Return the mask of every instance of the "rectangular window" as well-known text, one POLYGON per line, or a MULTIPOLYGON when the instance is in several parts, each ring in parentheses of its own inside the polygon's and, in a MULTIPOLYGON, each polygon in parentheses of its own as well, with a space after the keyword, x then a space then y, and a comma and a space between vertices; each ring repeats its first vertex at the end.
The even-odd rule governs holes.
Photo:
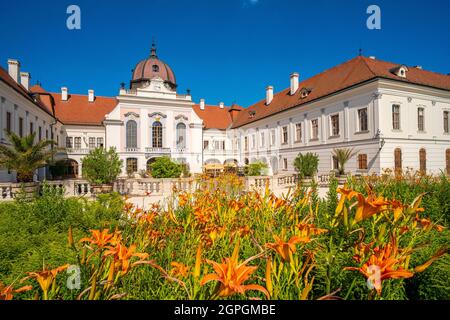
POLYGON ((424 108, 418 108, 418 131, 424 131, 424 108))
POLYGON ((444 111, 443 113, 444 129, 444 133, 449 133, 449 111, 444 111))
POLYGON ((362 170, 366 170, 367 168, 367 154, 359 154, 358 157, 358 169, 362 170))
POLYGON ((34 133, 34 125, 31 121, 30 124, 30 134, 34 133))
POLYGON ((282 129, 282 144, 287 144, 288 142, 288 128, 287 126, 283 126, 282 129))
POLYGON ((203 145, 203 149, 205 150, 209 149, 209 140, 204 140, 203 145))
POLYGON ((317 140, 318 138, 319 130, 318 123, 318 119, 313 119, 315 120, 311 120, 312 136, 311 140, 317 140))
POLYGON ((71 137, 66 137, 66 148, 70 148, 69 149, 73 148, 73 138, 71 137))
POLYGON ((297 142, 301 142, 302 138, 302 125, 301 123, 297 123, 295 126, 296 133, 295 134, 295 141, 297 142))
POLYGON ((338 136, 340 132, 339 123, 339 115, 333 115, 330 117, 331 123, 331 135, 334 136, 338 136))
POLYGON ((38 128, 38 140, 41 141, 42 137, 42 128, 40 125, 38 128))
POLYGON ((74 148, 78 150, 81 149, 81 137, 75 137, 74 140, 74 148))
POLYGON ((225 150, 225 141, 221 141, 221 149, 224 150, 225 150))
POLYGON ((252 148, 255 148, 256 146, 256 137, 254 133, 252 136, 252 148))
POLYGON ((261 143, 261 147, 265 147, 265 134, 266 133, 262 132, 260 134, 261 143))
POLYGON ((392 124, 393 130, 400 130, 400 105, 392 105, 392 124))
POLYGON ((19 136, 22 137, 23 137, 23 118, 19 117, 19 136))
POLYGON ((271 132, 271 146, 274 146, 276 142, 276 133, 275 129, 272 129, 271 132))
POLYGON ((285 158, 283 160, 283 166, 284 170, 287 170, 288 168, 288 160, 289 159, 285 158))
POLYGON ((136 158, 128 158, 126 161, 127 169, 127 173, 133 173, 137 172, 138 169, 137 160, 136 158))
POLYGON ((104 142, 103 137, 98 137, 97 140, 97 147, 99 148, 103 148, 104 146, 104 142))
POLYGON ((244 147, 245 151, 248 151, 248 137, 244 137, 244 147))
POLYGON ((334 170, 338 170, 339 168, 339 164, 338 160, 336 156, 333 156, 332 159, 332 169, 334 170))
POLYGON ((7 132, 11 132, 12 128, 11 112, 10 114, 10 112, 6 112, 6 128, 7 132))
POLYGON ((368 131, 368 121, 367 108, 363 108, 358 110, 359 127, 359 131, 361 132, 368 131))
POLYGON ((46 130, 46 137, 47 141, 49 137, 49 132, 47 128, 46 130))
POLYGON ((89 137, 89 149, 95 149, 96 145, 95 144, 96 140, 95 137, 89 137))

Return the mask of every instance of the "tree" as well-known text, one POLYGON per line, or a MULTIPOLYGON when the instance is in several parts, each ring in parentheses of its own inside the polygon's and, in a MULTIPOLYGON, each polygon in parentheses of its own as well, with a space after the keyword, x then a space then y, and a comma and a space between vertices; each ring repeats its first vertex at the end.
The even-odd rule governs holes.
POLYGON ((104 148, 101 147, 91 150, 89 154, 85 157, 82 160, 83 177, 87 179, 90 183, 95 184, 110 184, 114 182, 120 174, 123 162, 119 157, 114 147, 111 147, 108 151, 104 148))
POLYGON ((319 160, 318 156, 316 154, 308 152, 309 153, 303 154, 299 153, 297 157, 295 158, 294 162, 294 166, 295 168, 299 173, 301 177, 312 177, 317 172, 319 160))
POLYGON ((353 148, 345 148, 341 149, 335 149, 333 150, 333 154, 337 161, 338 165, 338 171, 339 175, 344 175, 345 173, 345 166, 346 164, 356 153, 353 148))
POLYGON ((150 165, 152 177, 157 178, 179 178, 182 172, 182 165, 172 161, 169 157, 159 157, 150 165))
POLYGON ((10 142, 11 146, 0 145, 0 167, 17 172, 17 182, 33 182, 34 172, 38 169, 46 166, 53 157, 56 152, 52 146, 54 145, 54 141, 48 140, 43 140, 35 143, 35 133, 32 133, 24 137, 21 137, 12 132, 6 132, 7 137, 10 142))
POLYGON ((248 165, 244 168, 244 172, 246 176, 260 176, 264 175, 265 172, 268 167, 268 166, 266 163, 262 162, 255 162, 248 165))

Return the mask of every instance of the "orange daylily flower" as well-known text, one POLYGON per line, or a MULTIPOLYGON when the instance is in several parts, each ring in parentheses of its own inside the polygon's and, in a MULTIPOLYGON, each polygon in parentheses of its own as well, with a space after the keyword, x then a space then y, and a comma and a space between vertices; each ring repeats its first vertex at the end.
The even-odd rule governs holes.
POLYGON ((121 271, 122 275, 127 273, 136 263, 131 264, 129 260, 133 257, 138 257, 140 262, 141 262, 148 257, 148 253, 135 253, 136 245, 131 245, 128 249, 124 244, 119 243, 114 247, 108 247, 108 251, 107 249, 104 253, 105 257, 112 255, 114 256, 114 263, 115 267, 121 271))
POLYGON ((375 198, 374 194, 370 194, 366 199, 362 194, 358 193, 357 196, 358 200, 356 214, 354 219, 354 223, 357 223, 363 220, 371 217, 376 214, 381 212, 387 209, 388 202, 384 198, 380 196, 375 198))
POLYGON ((44 294, 44 300, 48 300, 48 291, 51 286, 56 280, 56 278, 57 274, 63 271, 69 267, 69 264, 67 264, 51 270, 46 269, 45 265, 42 271, 36 272, 27 272, 28 276, 22 279, 21 282, 22 282, 28 279, 36 279, 42 290, 44 294))
POLYGON ((24 286, 20 288, 16 289, 14 289, 12 284, 8 286, 5 286, 4 284, 0 282, 0 301, 3 300, 12 300, 14 296, 14 294, 23 292, 27 291, 32 290, 32 286, 28 285, 29 286, 24 286))
POLYGON ((257 267, 255 266, 247 266, 247 263, 251 261, 254 257, 250 258, 240 264, 238 260, 239 242, 237 242, 231 258, 227 258, 221 263, 208 260, 206 261, 213 266, 215 273, 204 276, 200 283, 202 286, 211 281, 217 281, 221 284, 216 294, 220 297, 226 297, 238 294, 245 294, 246 291, 253 290, 259 291, 265 294, 267 298, 270 298, 268 291, 260 285, 252 284, 244 284, 248 279, 250 275, 256 271, 257 267))
POLYGON ((404 209, 408 208, 408 206, 403 205, 401 201, 395 199, 390 201, 391 207, 393 211, 394 217, 394 222, 396 221, 402 216, 404 209))
MULTIPOLYGON (((364 265, 360 268, 352 267, 346 267, 345 270, 357 270, 369 279, 371 283, 376 290, 378 294, 381 294, 382 286, 382 281, 388 279, 393 279, 408 278, 412 277, 414 273, 403 268, 403 264, 407 257, 407 255, 403 254, 397 245, 394 239, 382 248, 375 248, 372 254, 364 265)), ((354 260, 361 260, 361 256, 354 260)), ((363 248, 364 252, 367 250, 367 247, 363 248)))
POLYGON ((121 236, 119 232, 116 232, 111 234, 109 233, 109 229, 103 229, 102 231, 98 230, 90 230, 92 237, 90 238, 84 238, 80 239, 80 242, 88 242, 95 245, 99 248, 101 249, 107 246, 108 245, 115 245, 121 240, 121 236))
POLYGON ((171 264, 172 268, 170 272, 172 276, 177 276, 186 277, 188 276, 190 267, 185 265, 182 263, 175 262, 171 262, 171 264))
POLYGON ((341 196, 339 202, 336 208, 336 214, 338 214, 342 212, 345 201, 346 200, 350 200, 359 194, 351 189, 347 189, 346 185, 342 188, 337 188, 337 192, 342 195, 341 196))
POLYGON ((281 257, 284 262, 290 262, 293 254, 296 252, 296 244, 301 242, 305 242, 305 243, 310 241, 309 237, 292 236, 289 241, 285 242, 279 237, 275 235, 273 237, 275 241, 275 243, 268 243, 267 242, 266 247, 270 248, 276 251, 281 257))
POLYGON ((309 241, 310 243, 310 238, 311 236, 320 235, 324 233, 327 233, 328 231, 327 229, 317 228, 316 228, 314 224, 302 223, 298 223, 296 226, 300 233, 301 234, 299 234, 302 239, 309 239, 308 243, 309 241))

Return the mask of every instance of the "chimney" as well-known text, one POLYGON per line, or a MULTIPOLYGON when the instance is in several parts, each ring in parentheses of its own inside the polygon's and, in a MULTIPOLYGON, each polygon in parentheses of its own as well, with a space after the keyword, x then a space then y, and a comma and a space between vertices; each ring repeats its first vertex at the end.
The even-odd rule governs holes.
POLYGON ((92 103, 92 101, 93 103, 95 99, 94 90, 90 89, 89 91, 88 89, 88 102, 92 103))
POLYGON ((266 89, 266 105, 268 105, 272 102, 273 98, 273 86, 268 86, 266 89))
POLYGON ((26 72, 20 72, 20 81, 23 87, 27 90, 29 90, 29 85, 31 77, 30 73, 26 72))
POLYGON ((290 94, 293 95, 295 94, 298 89, 299 85, 299 74, 295 72, 290 75, 290 94))
POLYGON ((414 66, 416 67, 414 68, 418 69, 422 70, 423 69, 421 65, 414 66))
POLYGON ((18 83, 19 83, 20 69, 20 62, 17 60, 13 59, 9 59, 8 62, 8 72, 11 77, 18 83))
POLYGON ((224 107, 224 102, 220 102, 219 105, 222 110, 224 107))
POLYGON ((376 60, 376 57, 374 56, 369 56, 370 59, 375 60, 376 60))
POLYGON ((66 87, 62 87, 61 90, 61 100, 63 101, 67 101, 68 99, 68 88, 66 87))
POLYGON ((205 99, 200 99, 200 110, 204 110, 205 108, 205 99))
POLYGON ((230 115, 231 118, 233 122, 234 122, 238 115, 241 110, 237 108, 235 104, 233 104, 230 109, 229 111, 230 115))

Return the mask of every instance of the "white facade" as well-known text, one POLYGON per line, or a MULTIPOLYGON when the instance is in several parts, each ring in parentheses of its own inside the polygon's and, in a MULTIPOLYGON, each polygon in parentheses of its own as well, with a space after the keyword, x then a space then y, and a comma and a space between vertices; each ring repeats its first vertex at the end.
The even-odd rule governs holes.
MULTIPOLYGON (((380 173, 385 169, 403 169, 424 170, 429 173, 450 172, 450 134, 449 130, 450 90, 438 89, 428 86, 377 78, 283 111, 275 112, 269 116, 235 128, 231 125, 226 129, 204 128, 203 120, 194 110, 191 96, 178 94, 173 73, 169 70, 165 80, 157 76, 136 78, 129 89, 122 88, 116 98, 117 104, 110 113, 105 114, 103 123, 96 125, 73 125, 63 124, 5 83, 0 81, 0 143, 6 143, 4 130, 8 125, 13 132, 27 134, 30 130, 39 131, 42 139, 54 137, 60 146, 66 146, 66 157, 78 162, 77 175, 82 175, 81 159, 92 149, 100 146, 115 147, 124 163, 122 174, 126 176, 130 169, 135 173, 147 169, 149 164, 157 157, 166 156, 188 165, 191 173, 201 173, 203 164, 233 162, 243 165, 257 161, 265 162, 269 165, 268 174, 294 173, 293 161, 299 153, 312 152, 319 156, 319 174, 327 174, 336 167, 331 152, 337 148, 354 148, 355 155, 346 166, 347 171, 356 174, 380 173)), ((290 76, 290 96, 303 89, 306 95, 309 89, 299 86, 299 75, 295 73, 290 76)), ((266 91, 266 107, 271 109, 271 104, 277 97, 270 85, 266 91)), ((10 76, 20 82, 19 64, 11 63, 10 76)), ((14 174, 0 169, 0 181, 14 181, 14 174)), ((165 68, 153 48, 151 62, 165 68)), ((29 87, 29 75, 22 72, 23 87, 29 87)), ((249 112, 245 109, 237 113, 244 116, 249 112)), ((40 170, 39 178, 44 177, 44 171, 40 170)), ((207 112, 202 101, 200 109, 207 112)), ((95 98, 92 91, 90 103, 95 98)), ((408 68, 402 76, 407 77, 408 68)))

